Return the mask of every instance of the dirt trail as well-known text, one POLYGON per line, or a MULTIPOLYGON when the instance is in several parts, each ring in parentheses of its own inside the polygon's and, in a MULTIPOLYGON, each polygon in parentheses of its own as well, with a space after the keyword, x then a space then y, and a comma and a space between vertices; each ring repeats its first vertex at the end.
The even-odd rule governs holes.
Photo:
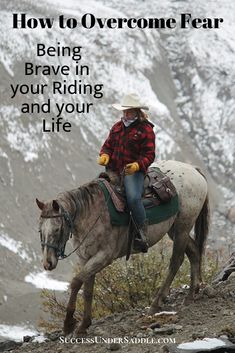
POLYGON ((198 295, 195 301, 189 306, 184 306, 183 301, 187 292, 186 289, 172 291, 164 308, 164 310, 175 312, 177 313, 169 315, 164 314, 153 317, 146 316, 147 310, 136 309, 128 312, 113 315, 94 321, 87 334, 75 342, 69 343, 64 343, 65 339, 60 332, 50 336, 50 340, 43 343, 23 343, 23 345, 14 349, 14 353, 29 353, 33 352, 42 353, 49 351, 53 353, 70 353, 77 352, 86 353, 115 351, 139 353, 164 352, 164 347, 169 346, 174 342, 177 344, 197 339, 197 338, 226 336, 235 343, 235 276, 233 273, 227 281, 213 287, 209 286, 205 287, 198 295), (115 338, 117 342, 114 344, 110 338, 115 338), (107 342, 101 342, 105 337, 107 342), (92 340, 97 342, 92 344, 92 340))

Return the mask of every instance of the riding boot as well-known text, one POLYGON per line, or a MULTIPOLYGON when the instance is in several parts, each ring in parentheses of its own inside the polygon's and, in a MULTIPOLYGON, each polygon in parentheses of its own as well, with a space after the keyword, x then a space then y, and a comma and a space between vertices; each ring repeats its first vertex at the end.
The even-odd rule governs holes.
POLYGON ((147 240, 148 222, 148 220, 146 219, 141 227, 139 227, 136 233, 136 236, 134 240, 133 249, 136 250, 146 253, 148 252, 148 248, 149 246, 147 240))

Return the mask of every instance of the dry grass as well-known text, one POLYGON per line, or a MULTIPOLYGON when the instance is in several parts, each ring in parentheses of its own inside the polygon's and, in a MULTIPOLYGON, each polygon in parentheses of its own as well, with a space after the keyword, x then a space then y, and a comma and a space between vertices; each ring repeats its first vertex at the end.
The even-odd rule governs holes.
MULTIPOLYGON (((112 264, 96 276, 96 280, 93 303, 93 317, 100 318, 116 312, 122 312, 137 307, 142 308, 150 305, 157 289, 161 284, 166 274, 172 249, 172 243, 169 239, 160 242, 145 255, 139 254, 132 256, 128 262, 122 259, 118 259, 112 264)), ((47 315, 48 319, 41 318, 39 322, 40 328, 49 331, 60 329, 65 315, 66 306, 68 299, 68 292, 63 300, 57 300, 55 292, 44 290, 42 292, 42 309, 47 315)), ((218 269, 218 259, 215 253, 208 253, 204 259, 203 272, 204 282, 209 283, 218 269)), ((173 283, 174 288, 181 287, 190 283, 190 269, 188 260, 186 258, 173 283)), ((76 313, 75 318, 80 320, 82 311, 82 296, 78 296, 76 313)))

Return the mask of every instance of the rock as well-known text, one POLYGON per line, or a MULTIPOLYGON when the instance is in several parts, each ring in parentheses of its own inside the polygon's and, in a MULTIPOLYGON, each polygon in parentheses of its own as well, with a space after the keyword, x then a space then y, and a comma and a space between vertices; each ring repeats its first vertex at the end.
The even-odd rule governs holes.
MULTIPOLYGON (((154 333, 153 329, 149 328, 146 330, 147 337, 148 336, 152 337, 154 334, 154 333)), ((146 335, 145 334, 145 336, 146 336, 146 335)))
POLYGON ((178 324, 174 324, 172 325, 176 331, 178 330, 182 330, 183 328, 183 326, 178 324))
POLYGON ((216 292, 214 288, 208 285, 204 288, 203 293, 205 294, 209 297, 207 298, 214 298, 216 296, 216 292))
POLYGON ((235 327, 232 325, 227 325, 223 327, 222 326, 221 333, 222 335, 226 335, 230 338, 234 338, 235 336, 235 327))
POLYGON ((226 335, 222 335, 218 338, 224 339, 228 339, 228 336, 226 335))
POLYGON ((156 333, 165 333, 170 335, 171 334, 179 330, 182 330, 184 326, 176 324, 172 324, 170 325, 165 325, 161 328, 155 328, 153 331, 156 333))
POLYGON ((150 327, 146 326, 141 326, 140 328, 143 330, 146 330, 150 327))
POLYGON ((120 315, 120 316, 114 318, 113 322, 116 323, 118 323, 126 318, 125 317, 124 315, 120 315))
POLYGON ((99 327, 97 327, 96 329, 95 327, 94 333, 96 336, 105 337, 106 336, 106 332, 99 327))
POLYGON ((63 332, 61 331, 55 331, 47 334, 45 334, 45 338, 46 337, 51 341, 57 341, 61 335, 62 336, 63 336, 63 332))
POLYGON ((120 343, 111 343, 107 348, 108 350, 115 351, 122 349, 122 347, 120 343))
POLYGON ((22 346, 22 343, 20 342, 16 342, 11 340, 7 340, 9 341, 0 342, 0 352, 9 351, 16 349, 18 347, 22 346))
POLYGON ((33 338, 32 342, 35 344, 40 344, 44 342, 48 341, 48 338, 43 335, 39 335, 34 337, 33 338))
POLYGON ((169 353, 169 349, 167 345, 164 345, 160 347, 160 353, 169 353))
POLYGON ((100 324, 105 322, 105 319, 101 319, 93 321, 96 322, 96 321, 100 324))
POLYGON ((226 309, 224 310, 222 315, 225 316, 233 316, 234 315, 233 311, 229 310, 230 309, 226 309))
POLYGON ((141 338, 146 337, 146 334, 141 333, 137 333, 136 336, 137 338, 141 338))
POLYGON ((208 332, 202 331, 198 332, 195 332, 191 335, 192 339, 196 340, 197 339, 202 339, 206 337, 207 333, 208 332))
POLYGON ((23 347, 25 351, 28 347, 30 347, 32 342, 23 342, 22 346, 21 346, 23 350, 23 347))
POLYGON ((175 332, 173 325, 168 325, 170 326, 160 328, 156 328, 153 330, 155 334, 166 334, 170 335, 173 334, 174 330, 175 332))
POLYGON ((27 336, 23 336, 23 342, 28 342, 32 341, 32 340, 34 336, 33 337, 26 335, 27 336))
POLYGON ((149 327, 152 329, 159 328, 162 326, 157 322, 154 322, 156 323, 152 323, 149 327))
POLYGON ((229 211, 227 215, 227 219, 228 218, 230 222, 235 223, 235 207, 232 207, 229 211))
POLYGON ((57 353, 62 353, 63 352, 63 348, 58 348, 57 346, 57 353))

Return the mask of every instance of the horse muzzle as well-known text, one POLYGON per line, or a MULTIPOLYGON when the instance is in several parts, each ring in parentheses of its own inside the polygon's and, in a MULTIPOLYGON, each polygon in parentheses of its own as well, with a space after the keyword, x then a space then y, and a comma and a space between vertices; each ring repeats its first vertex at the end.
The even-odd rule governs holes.
POLYGON ((57 257, 55 256, 54 252, 50 251, 49 252, 49 253, 44 254, 43 262, 43 266, 45 270, 50 271, 51 271, 56 268, 58 261, 57 257))
POLYGON ((51 270, 55 269, 56 265, 55 265, 50 261, 45 261, 47 262, 43 261, 43 265, 44 269, 48 271, 53 271, 51 270))

